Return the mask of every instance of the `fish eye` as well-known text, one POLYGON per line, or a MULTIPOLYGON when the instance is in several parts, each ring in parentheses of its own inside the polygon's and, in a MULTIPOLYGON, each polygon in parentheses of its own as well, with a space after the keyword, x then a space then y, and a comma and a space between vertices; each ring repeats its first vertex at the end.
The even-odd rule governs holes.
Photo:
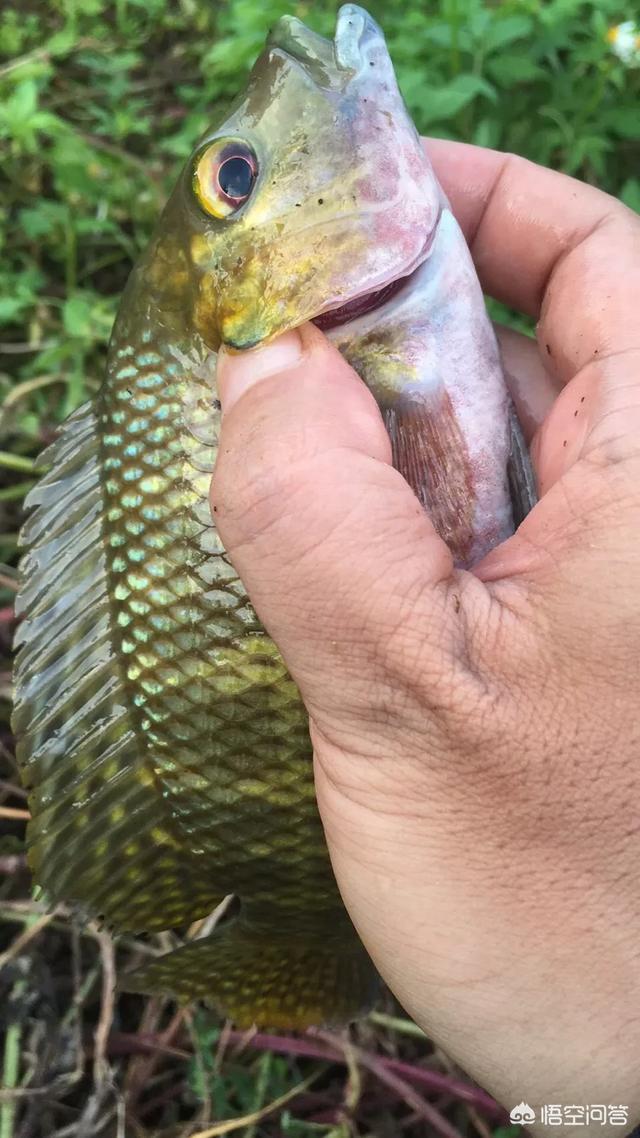
POLYGON ((205 147, 196 158, 194 166, 193 183, 195 194, 204 211, 217 218, 225 218, 235 213, 251 194, 257 177, 258 167, 256 155, 249 145, 242 140, 230 139, 219 139, 205 147))

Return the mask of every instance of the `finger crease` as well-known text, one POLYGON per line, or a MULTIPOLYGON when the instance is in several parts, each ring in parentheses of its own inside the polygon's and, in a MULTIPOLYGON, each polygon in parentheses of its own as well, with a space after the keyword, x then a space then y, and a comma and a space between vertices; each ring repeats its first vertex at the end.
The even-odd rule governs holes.
POLYGON ((556 274, 564 265, 567 259, 591 239, 598 230, 602 228, 611 220, 615 221, 615 210, 612 206, 602 215, 584 232, 578 237, 575 232, 569 240, 566 247, 552 263, 540 287, 537 299, 536 310, 542 314, 542 306, 556 274))

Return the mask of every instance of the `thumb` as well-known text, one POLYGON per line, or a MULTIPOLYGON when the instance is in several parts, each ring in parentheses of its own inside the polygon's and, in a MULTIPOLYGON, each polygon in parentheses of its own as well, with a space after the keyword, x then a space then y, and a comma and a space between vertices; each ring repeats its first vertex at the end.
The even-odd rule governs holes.
POLYGON ((456 636, 452 614, 460 609, 460 598, 449 596, 454 574, 451 554, 434 529, 412 490, 391 464, 391 447, 376 402, 359 377, 318 329, 310 323, 258 349, 237 354, 221 351, 218 362, 218 383, 223 416, 217 464, 211 488, 211 502, 220 536, 263 624, 278 645, 312 715, 321 724, 352 712, 373 699, 379 672, 387 687, 390 672, 416 668, 417 656, 430 651, 433 673, 441 667, 450 676, 450 656, 456 636), (413 647, 405 632, 414 628, 413 647))

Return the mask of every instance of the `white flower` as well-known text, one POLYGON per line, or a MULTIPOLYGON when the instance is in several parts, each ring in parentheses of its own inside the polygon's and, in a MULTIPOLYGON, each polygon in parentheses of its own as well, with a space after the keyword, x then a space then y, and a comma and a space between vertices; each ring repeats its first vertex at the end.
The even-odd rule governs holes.
POLYGON ((608 29, 607 38, 615 55, 624 63, 629 66, 635 66, 640 65, 640 27, 633 21, 627 21, 608 29))

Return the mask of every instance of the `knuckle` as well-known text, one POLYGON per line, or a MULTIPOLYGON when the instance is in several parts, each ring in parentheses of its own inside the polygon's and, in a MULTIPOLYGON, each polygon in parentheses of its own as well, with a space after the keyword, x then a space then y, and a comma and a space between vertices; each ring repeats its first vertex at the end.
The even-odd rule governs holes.
POLYGON ((425 711, 451 735, 457 738, 479 719, 479 711, 492 701, 492 683, 489 662, 476 649, 476 641, 489 637, 494 614, 481 615, 475 612, 474 598, 468 598, 466 580, 454 576, 451 581, 438 588, 428 581, 421 582, 416 593, 409 591, 395 611, 393 625, 389 616, 378 640, 377 648, 387 686, 412 694, 417 707, 425 711))

